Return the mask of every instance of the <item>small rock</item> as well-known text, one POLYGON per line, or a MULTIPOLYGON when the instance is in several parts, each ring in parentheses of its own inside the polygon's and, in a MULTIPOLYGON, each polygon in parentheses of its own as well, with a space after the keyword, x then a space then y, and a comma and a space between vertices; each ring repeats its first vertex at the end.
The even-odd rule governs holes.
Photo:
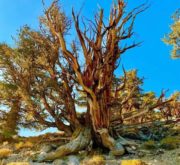
POLYGON ((131 146, 132 149, 135 150, 137 149, 135 146, 131 146))
POLYGON ((78 152, 80 153, 78 154, 83 155, 87 155, 88 153, 88 151, 84 150, 78 152))
POLYGON ((69 156, 68 157, 67 164, 70 165, 79 165, 80 164, 79 159, 77 156, 73 155, 69 156))
POLYGON ((164 150, 162 149, 160 149, 156 151, 157 156, 159 154, 164 154, 164 150))
POLYGON ((18 135, 14 135, 11 137, 15 140, 16 140, 20 137, 18 135))
MULTIPOLYGON (((118 165, 121 164, 117 161, 119 160, 106 160, 105 165, 118 165)), ((103 163, 103 165, 104 165, 104 164, 103 163)))
POLYGON ((116 143, 116 145, 115 149, 111 151, 111 154, 115 156, 119 156, 124 154, 125 152, 125 150, 121 143, 116 143))
POLYGON ((127 152, 131 154, 135 154, 136 153, 135 150, 134 150, 130 147, 126 146, 125 148, 127 152))
POLYGON ((139 153, 138 151, 138 155, 137 153, 138 157, 140 157, 140 158, 145 156, 146 154, 144 152, 140 151, 139 153))
POLYGON ((3 141, 3 146, 5 146, 9 144, 8 140, 7 142, 6 140, 4 143, 3 141))
POLYGON ((45 156, 46 156, 46 153, 44 152, 39 153, 41 154, 34 155, 33 161, 40 162, 42 162, 43 161, 45 156))
POLYGON ((21 158, 19 154, 11 154, 8 158, 8 162, 14 162, 19 161, 17 160, 21 158))
POLYGON ((53 163, 53 165, 67 165, 67 163, 65 163, 65 161, 61 159, 56 159, 53 163))
POLYGON ((107 160, 111 160, 115 159, 115 156, 109 153, 108 155, 104 155, 106 161, 107 160))

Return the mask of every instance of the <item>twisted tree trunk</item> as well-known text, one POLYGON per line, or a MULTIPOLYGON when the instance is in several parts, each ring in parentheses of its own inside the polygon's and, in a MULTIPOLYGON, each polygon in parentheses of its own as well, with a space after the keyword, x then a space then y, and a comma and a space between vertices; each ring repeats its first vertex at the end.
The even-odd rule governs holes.
POLYGON ((43 154, 38 156, 38 161, 52 161, 54 160, 70 154, 77 153, 77 152, 87 148, 91 141, 96 143, 97 145, 102 146, 110 150, 111 153, 116 156, 123 155, 125 152, 125 147, 123 146, 130 145, 127 141, 123 140, 123 142, 117 141, 110 135, 109 130, 109 115, 107 104, 104 103, 105 100, 107 100, 107 91, 101 95, 96 95, 97 100, 94 100, 90 97, 88 97, 88 106, 89 108, 86 114, 84 123, 83 123, 79 126, 74 125, 77 127, 74 132, 72 136, 72 140, 68 143, 59 147, 54 151, 49 153, 43 154))
POLYGON ((70 154, 75 153, 84 149, 89 145, 92 139, 91 133, 91 129, 87 127, 78 127, 73 134, 72 139, 70 142, 57 148, 55 151, 49 153, 43 154, 38 155, 38 158, 35 160, 39 162, 46 161, 52 161, 54 160, 70 154))
MULTIPOLYGON (((90 36, 87 32, 89 28, 85 26, 83 30, 80 27, 79 16, 72 12, 75 28, 85 61, 83 69, 78 58, 79 53, 76 48, 71 50, 67 44, 65 36, 69 29, 67 25, 69 21, 64 13, 59 9, 57 0, 45 11, 45 17, 41 21, 49 30, 54 37, 58 40, 60 51, 62 55, 73 71, 73 78, 78 85, 87 96, 88 109, 85 121, 83 124, 76 116, 75 112, 70 114, 70 125, 75 125, 75 129, 78 124, 86 126, 84 127, 80 127, 80 131, 75 131, 76 136, 68 143, 60 147, 54 152, 45 155, 42 160, 52 160, 81 150, 87 147, 91 140, 95 141, 99 144, 109 149, 115 155, 122 155, 125 151, 121 143, 117 143, 115 139, 109 135, 109 125, 110 119, 109 106, 112 98, 114 71, 118 67, 117 63, 120 56, 129 49, 136 47, 139 43, 133 43, 128 46, 122 47, 119 44, 124 40, 132 37, 134 21, 137 15, 146 9, 145 5, 141 5, 125 15, 124 9, 126 5, 123 0, 118 0, 117 5, 114 6, 110 12, 110 16, 109 23, 106 25, 104 21, 104 12, 102 8, 100 11, 98 17, 95 17, 94 30, 90 27, 90 36), (128 23, 129 27, 123 28, 128 23), (91 36, 91 31, 93 35, 91 36), (79 120, 79 122, 75 120, 79 120)), ((69 114, 69 108, 72 110, 73 106, 66 105, 67 116, 69 114)), ((66 84, 72 84, 69 79, 66 84)), ((71 75, 71 72, 67 71, 67 75, 71 75)), ((71 98, 71 91, 67 97, 71 98)))

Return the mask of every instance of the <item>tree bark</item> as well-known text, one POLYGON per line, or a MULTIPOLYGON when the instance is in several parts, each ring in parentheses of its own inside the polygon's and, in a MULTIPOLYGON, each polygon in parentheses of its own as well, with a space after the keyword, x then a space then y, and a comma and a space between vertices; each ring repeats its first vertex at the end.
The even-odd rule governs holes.
POLYGON ((72 139, 70 142, 57 148, 54 152, 51 152, 44 155, 45 154, 40 154, 36 160, 36 161, 40 162, 45 161, 52 161, 54 160, 70 154, 75 153, 84 149, 89 145, 92 139, 91 133, 91 129, 87 127, 78 127, 73 134, 72 139))
POLYGON ((15 100, 12 102, 12 106, 11 109, 7 114, 5 125, 4 124, 3 129, 2 131, 5 137, 7 138, 11 138, 12 136, 17 134, 17 125, 19 118, 19 114, 20 104, 19 100, 15 100))
POLYGON ((90 98, 88 98, 89 108, 90 106, 90 112, 93 128, 93 129, 95 136, 93 136, 97 139, 93 139, 100 145, 101 145, 110 150, 110 152, 114 155, 123 155, 125 152, 125 150, 122 144, 116 141, 109 133, 109 113, 107 105, 107 91, 105 91, 99 97, 97 94, 97 101, 95 102, 90 98), (99 111, 100 115, 98 113, 99 111), (95 109, 98 108, 100 109, 95 109))
POLYGON ((124 154, 125 152, 125 150, 122 144, 118 142, 112 137, 109 135, 109 131, 106 129, 104 128, 98 131, 100 135, 102 142, 103 146, 109 149, 111 153, 115 156, 119 156, 124 154))

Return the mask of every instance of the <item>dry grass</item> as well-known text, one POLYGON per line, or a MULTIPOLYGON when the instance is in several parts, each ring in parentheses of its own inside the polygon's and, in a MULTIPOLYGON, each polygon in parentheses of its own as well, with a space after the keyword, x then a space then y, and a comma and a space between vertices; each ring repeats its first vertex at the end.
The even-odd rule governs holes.
POLYGON ((12 150, 11 150, 7 148, 4 148, 0 149, 0 158, 5 158, 12 154, 12 150))
POLYGON ((144 141, 143 148, 148 149, 156 149, 157 145, 155 141, 153 140, 149 140, 145 142, 144 141))
POLYGON ((132 159, 134 160, 123 160, 121 161, 121 165, 148 165, 142 161, 137 159, 132 159))
POLYGON ((105 160, 103 156, 101 155, 96 155, 92 156, 92 157, 81 162, 81 165, 105 165, 105 160))
POLYGON ((8 163, 7 165, 31 165, 27 162, 10 162, 12 163, 8 163))
POLYGON ((171 150, 169 149, 174 149, 178 148, 178 147, 180 144, 180 137, 167 137, 163 139, 160 141, 160 144, 161 148, 167 149, 171 150))
POLYGON ((16 151, 17 150, 24 148, 32 148, 33 147, 33 143, 32 143, 28 141, 26 142, 20 142, 15 144, 16 151))

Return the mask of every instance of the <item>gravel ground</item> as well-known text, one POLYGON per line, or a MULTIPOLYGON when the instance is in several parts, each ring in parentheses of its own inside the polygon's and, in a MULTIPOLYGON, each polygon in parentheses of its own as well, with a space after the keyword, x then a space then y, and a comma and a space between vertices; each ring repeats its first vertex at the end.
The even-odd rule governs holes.
POLYGON ((146 156, 143 158, 141 159, 144 161, 149 165, 180 165, 180 148, 176 149, 168 151, 167 150, 162 154, 160 154, 152 156, 146 156))

